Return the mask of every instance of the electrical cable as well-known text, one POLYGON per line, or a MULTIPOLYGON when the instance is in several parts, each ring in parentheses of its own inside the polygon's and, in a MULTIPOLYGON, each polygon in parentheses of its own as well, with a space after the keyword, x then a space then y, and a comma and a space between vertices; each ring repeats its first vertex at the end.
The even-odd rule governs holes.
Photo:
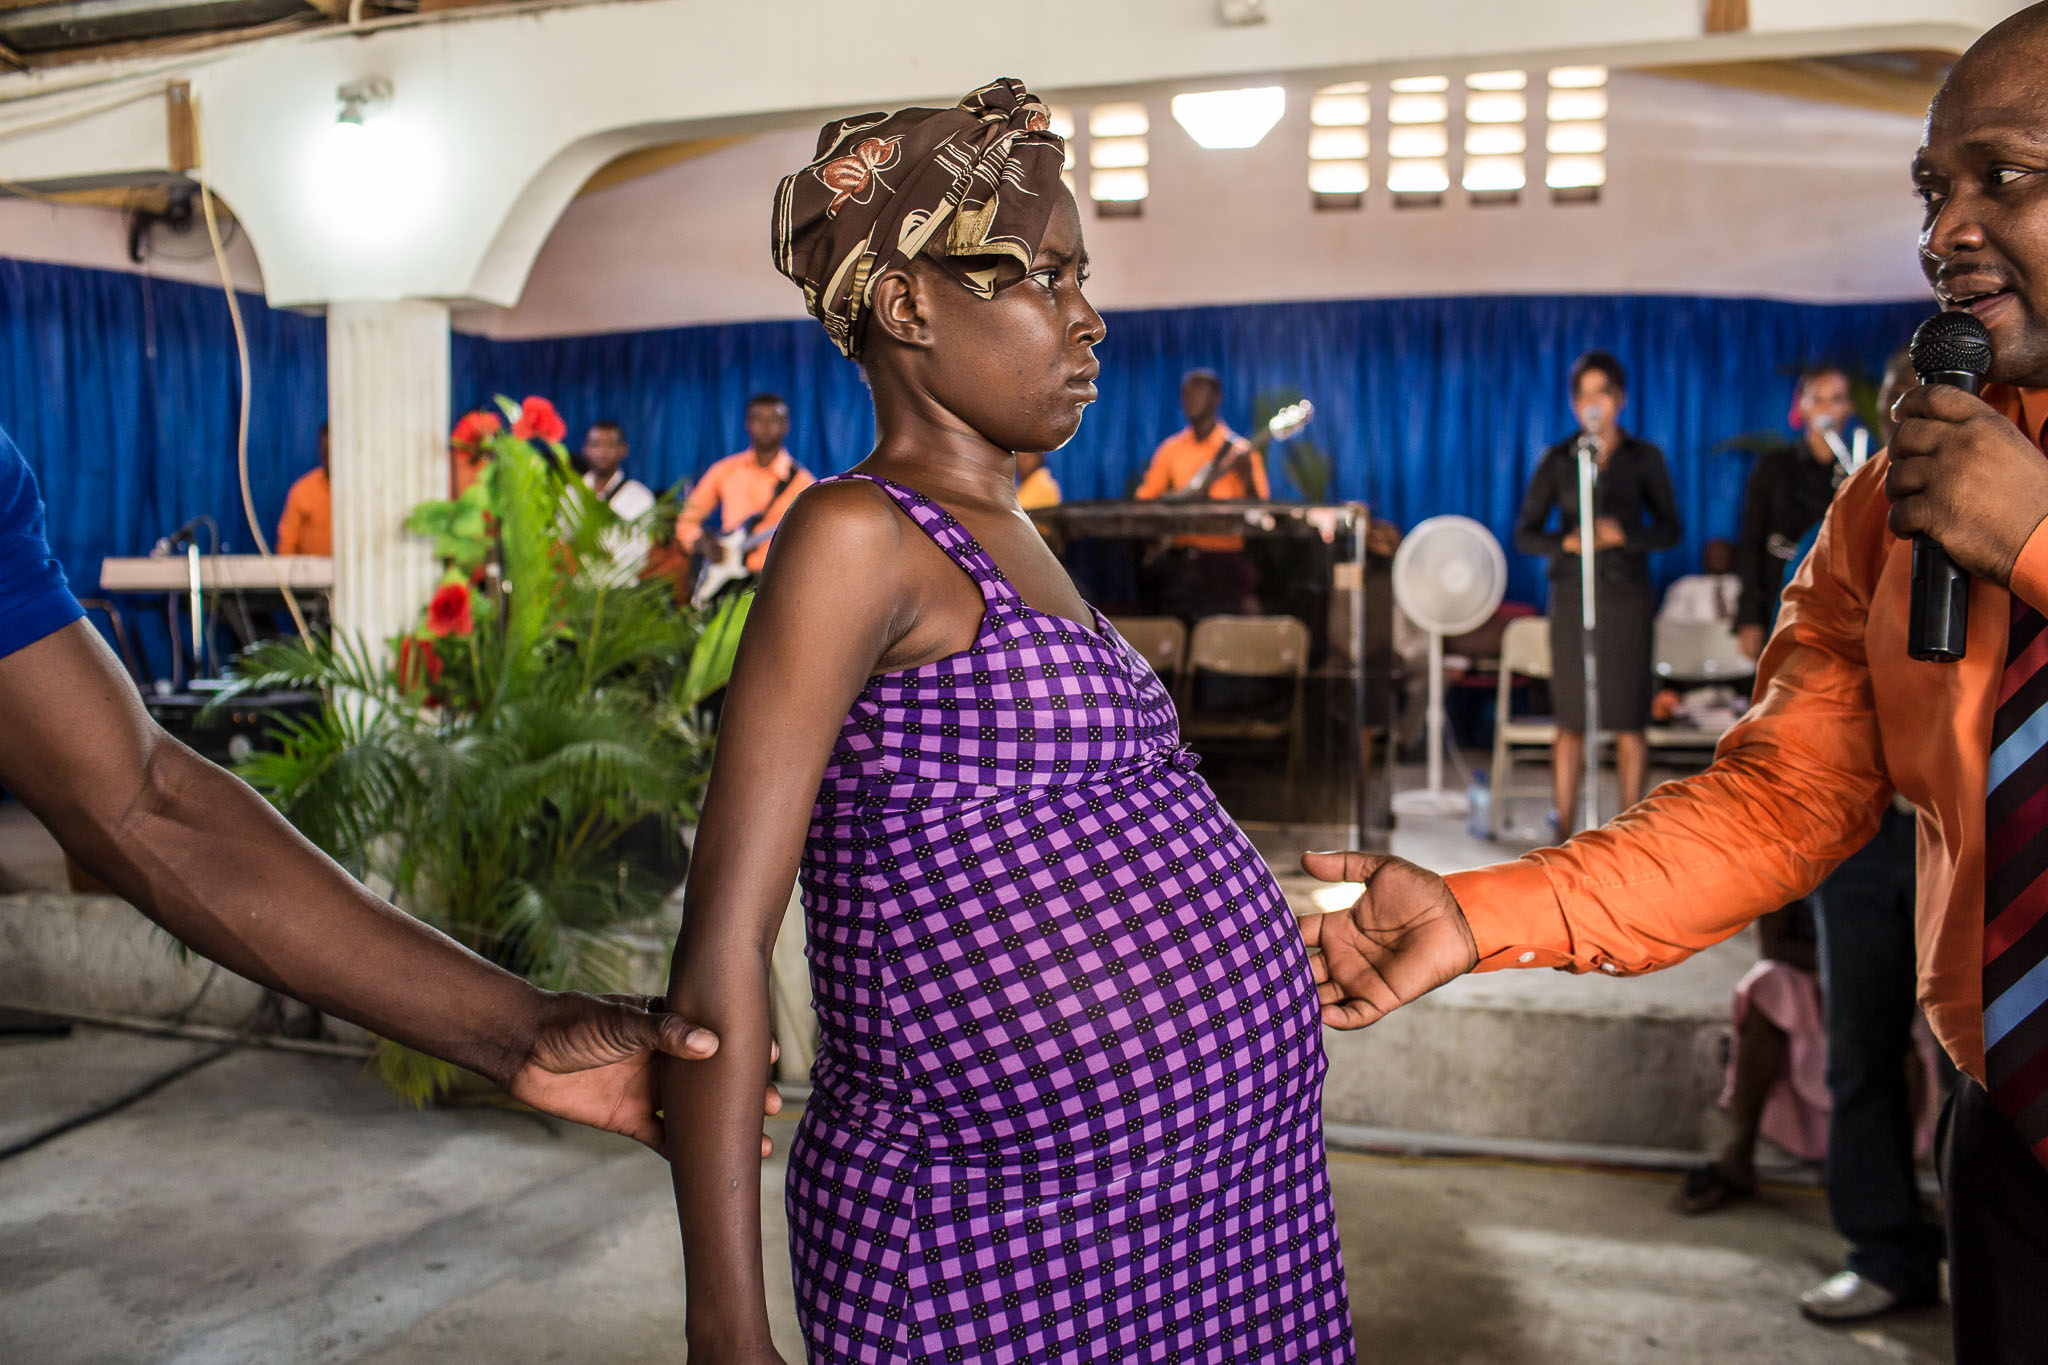
POLYGON ((224 1042, 209 1050, 157 1074, 109 1100, 0 1148, 0 1162, 7 1161, 128 1107, 160 1091, 173 1083, 237 1050, 237 1043, 224 1042))
MULTIPOLYGON (((244 513, 260 556, 273 566, 276 558, 256 513, 251 484, 249 457, 252 369, 245 326, 219 226, 210 184, 204 177, 203 164, 193 167, 199 178, 201 207, 220 276, 236 343, 240 382, 237 440, 237 466, 244 513)), ((277 583, 302 641, 310 647, 314 639, 297 599, 281 569, 276 573, 277 583)))
POLYGON ((71 109, 39 119, 18 123, 0 124, 0 140, 22 134, 42 131, 118 109, 147 98, 163 96, 169 88, 168 84, 160 82, 139 88, 98 103, 71 109))

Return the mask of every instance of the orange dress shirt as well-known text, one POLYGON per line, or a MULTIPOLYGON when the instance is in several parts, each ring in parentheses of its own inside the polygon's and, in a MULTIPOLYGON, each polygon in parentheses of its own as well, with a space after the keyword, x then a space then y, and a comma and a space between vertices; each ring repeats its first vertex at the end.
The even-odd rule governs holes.
POLYGON ((289 490, 278 528, 275 552, 281 555, 331 556, 332 550, 332 510, 330 481, 326 469, 316 468, 296 480, 289 490))
MULTIPOLYGON (((1187 487, 1236 436, 1225 424, 1218 422, 1206 440, 1196 438, 1190 427, 1164 440, 1156 449, 1135 497, 1140 500, 1154 500, 1187 487)), ((1210 482, 1205 493, 1212 500, 1269 500, 1270 490, 1262 452, 1253 452, 1245 461, 1210 482)), ((1200 550, 1230 552, 1244 549, 1243 537, 1220 535, 1188 535, 1177 538, 1175 545, 1200 550)))
MULTIPOLYGON (((710 468, 689 495, 678 515, 678 541, 694 549, 705 521, 713 510, 720 511, 722 532, 730 532, 756 513, 765 511, 754 532, 771 531, 777 527, 796 496, 817 480, 783 450, 764 468, 749 449, 721 459, 710 468), (779 497, 775 492, 794 468, 795 474, 779 497)), ((764 542, 747 555, 746 565, 757 572, 764 565, 769 545, 764 542)))
MULTIPOLYGON (((1518 860, 1447 877, 1478 942, 1481 970, 1532 965, 1627 975, 1663 967, 1730 935, 1758 916, 1806 894, 1871 837, 1895 789, 1919 811, 1917 933, 1919 997, 1934 1032, 1961 1070, 1985 1081, 1981 1002, 1986 780, 1992 724, 2004 670, 2010 610, 2009 590, 1978 580, 1970 591, 1967 656, 1955 664, 1918 663, 1906 655, 1911 550, 1886 529, 1885 456, 1879 455, 1839 490, 1813 550, 1786 590, 1778 625, 1760 661, 1758 704, 1721 741, 1711 769, 1665 786, 1605 827, 1518 860)), ((2048 450, 2048 391, 1989 386, 1984 398, 2048 450)), ((2010 591, 2048 612, 2048 522, 2042 523, 2018 556, 2010 591)))

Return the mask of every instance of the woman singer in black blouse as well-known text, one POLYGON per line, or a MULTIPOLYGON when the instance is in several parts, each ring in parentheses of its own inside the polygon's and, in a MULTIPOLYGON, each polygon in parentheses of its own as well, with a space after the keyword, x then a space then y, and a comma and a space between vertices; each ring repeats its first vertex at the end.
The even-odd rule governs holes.
MULTIPOLYGON (((1595 640, 1601 729, 1613 732, 1622 809, 1643 797, 1648 771, 1647 727, 1652 703, 1652 645, 1654 598, 1647 555, 1676 545, 1683 534, 1664 457, 1660 449, 1622 430, 1616 420, 1626 400, 1626 373, 1609 353, 1595 349, 1575 360, 1568 377, 1572 408, 1584 430, 1599 432, 1595 492, 1595 640)), ((1582 600, 1576 435, 1544 451, 1529 485, 1515 527, 1519 551, 1550 556, 1552 689, 1558 732, 1553 751, 1553 790, 1559 838, 1574 832, 1584 761, 1586 714, 1581 632, 1582 600)))

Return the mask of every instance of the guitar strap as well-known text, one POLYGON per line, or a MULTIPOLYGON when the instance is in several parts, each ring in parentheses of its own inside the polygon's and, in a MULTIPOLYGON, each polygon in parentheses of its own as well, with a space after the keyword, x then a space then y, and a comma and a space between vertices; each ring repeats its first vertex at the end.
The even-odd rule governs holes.
POLYGON ((1231 456, 1241 448, 1250 449, 1251 443, 1235 433, 1230 433, 1230 437, 1221 444, 1217 452, 1188 485, 1187 490, 1191 492, 1204 492, 1231 456))
POLYGON ((761 510, 747 518, 734 530, 750 538, 760 523, 773 508, 792 484, 802 469, 801 465, 792 459, 789 472, 782 478, 761 510))

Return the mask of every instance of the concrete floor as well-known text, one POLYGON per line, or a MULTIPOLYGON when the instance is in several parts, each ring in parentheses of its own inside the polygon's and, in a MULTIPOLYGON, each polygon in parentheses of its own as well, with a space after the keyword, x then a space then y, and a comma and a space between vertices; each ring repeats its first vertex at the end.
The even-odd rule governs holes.
MULTIPOLYGON (((625 1141, 498 1110, 405 1110, 351 1061, 249 1050, 218 1056, 118 1111, 0 1162, 0 1361, 55 1365, 341 1365, 409 1365, 413 1362, 669 1362, 681 1359, 681 1262, 665 1171, 656 1158, 625 1141)), ((1950 1360, 1938 1309, 1850 1332, 1814 1328, 1797 1318, 1794 1295, 1839 1264, 1841 1248, 1813 1194, 1784 1191, 1707 1219, 1683 1220, 1667 1211, 1671 1179, 1492 1163, 1412 1162, 1338 1154, 1332 1168, 1363 1360, 1398 1365, 1580 1365, 1637 1361, 1806 1365, 1950 1360)), ((0 1042, 0 1148, 82 1114, 171 1068, 201 1061, 212 1046, 83 1028, 66 1039, 0 1042)), ((792 1365, 801 1359, 790 1302, 777 1158, 764 1170, 764 1211, 779 1342, 792 1365)), ((771 1125, 780 1145, 791 1131, 786 1118, 771 1125)))

